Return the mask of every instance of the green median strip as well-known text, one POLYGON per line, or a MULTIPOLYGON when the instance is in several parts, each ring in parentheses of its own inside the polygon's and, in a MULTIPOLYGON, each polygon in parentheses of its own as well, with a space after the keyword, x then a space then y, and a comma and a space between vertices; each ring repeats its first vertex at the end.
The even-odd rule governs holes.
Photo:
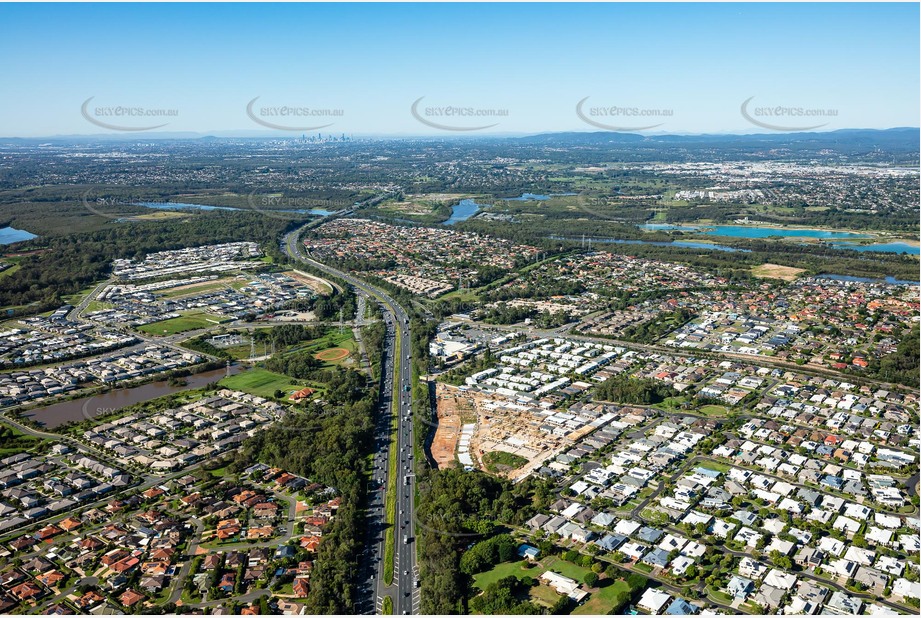
MULTIPOLYGON (((386 522, 384 557, 384 584, 389 587, 393 581, 394 558, 396 538, 395 531, 397 493, 399 484, 398 473, 398 459, 399 455, 398 442, 399 396, 392 399, 391 441, 389 451, 388 481, 385 509, 385 524, 386 522)), ((397 327, 394 346, 393 383, 395 387, 399 384, 399 377, 398 368, 401 351, 401 333, 397 327)))
POLYGON ((391 597, 388 595, 384 597, 382 604, 382 615, 393 615, 393 602, 391 597))

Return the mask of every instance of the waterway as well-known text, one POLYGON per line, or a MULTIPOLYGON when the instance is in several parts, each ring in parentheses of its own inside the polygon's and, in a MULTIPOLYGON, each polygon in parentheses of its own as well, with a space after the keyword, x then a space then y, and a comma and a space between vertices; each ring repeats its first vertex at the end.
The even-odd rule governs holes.
POLYGON ((831 274, 819 274, 817 278, 848 282, 884 283, 895 285, 921 285, 921 282, 917 281, 900 280, 890 276, 885 277, 885 279, 874 279, 865 277, 831 274))
POLYGON ((552 194, 546 195, 542 194, 524 193, 520 196, 513 198, 505 198, 506 201, 545 201, 554 197, 573 196, 578 194, 569 192, 567 193, 552 194))
MULTIPOLYGON (((137 386, 112 390, 101 394, 70 400, 44 407, 26 411, 23 416, 40 423, 50 430, 70 421, 79 422, 93 417, 99 414, 122 408, 173 393, 203 387, 226 376, 227 372, 226 368, 199 373, 185 378, 186 384, 181 386, 170 386, 166 380, 147 383, 137 386)), ((231 375, 240 372, 244 367, 234 364, 230 369, 231 375)))

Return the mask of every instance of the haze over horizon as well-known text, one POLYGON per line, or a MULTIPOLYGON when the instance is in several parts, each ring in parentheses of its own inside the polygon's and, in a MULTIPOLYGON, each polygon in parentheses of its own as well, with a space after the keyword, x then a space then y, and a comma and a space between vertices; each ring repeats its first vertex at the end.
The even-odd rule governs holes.
POLYGON ((537 134, 548 132, 614 130, 647 134, 748 134, 777 131, 910 127, 919 126, 918 4, 650 5, 491 5, 228 5, 215 12, 210 5, 59 5, 2 5, 0 12, 6 31, 0 45, 7 58, 6 75, 16 92, 0 103, 0 137, 38 137, 117 134, 155 126, 144 135, 183 133, 230 135, 338 134, 384 136, 537 134), (125 113, 125 108, 153 110, 152 115, 125 113))

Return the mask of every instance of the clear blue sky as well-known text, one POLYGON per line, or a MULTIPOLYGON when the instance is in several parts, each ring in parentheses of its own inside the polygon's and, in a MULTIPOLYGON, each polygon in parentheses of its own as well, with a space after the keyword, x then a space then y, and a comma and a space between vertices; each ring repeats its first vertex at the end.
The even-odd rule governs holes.
MULTIPOLYGON (((450 105, 508 111, 507 117, 488 119, 500 125, 483 133, 593 130, 574 113, 577 102, 591 96, 585 106, 616 106, 671 110, 658 132, 758 132, 740 113, 740 104, 754 95, 753 105, 783 105, 837 110, 824 129, 919 126, 919 6, 915 4, 862 4, 526 4, 377 4, 247 5, 183 4, 0 5, 0 54, 5 95, 0 102, 0 136, 113 133, 89 123, 80 113, 82 102, 93 96, 92 106, 138 106, 179 110, 178 116, 166 119, 108 118, 115 124, 137 126, 169 122, 163 131, 269 131, 247 117, 246 104, 259 95, 261 105, 343 110, 328 131, 358 134, 439 134, 410 115, 410 105, 424 95, 421 107, 450 105)), ((449 119, 453 126, 487 124, 479 119, 449 119)), ((651 124, 646 120, 616 118, 617 126, 651 124)))

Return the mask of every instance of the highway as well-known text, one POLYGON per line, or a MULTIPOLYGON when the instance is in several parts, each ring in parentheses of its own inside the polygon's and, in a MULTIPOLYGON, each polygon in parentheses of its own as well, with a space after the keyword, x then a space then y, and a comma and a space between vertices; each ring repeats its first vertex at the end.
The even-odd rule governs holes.
POLYGON ((286 235, 281 248, 290 257, 343 280, 353 287, 357 293, 377 302, 382 309, 386 330, 382 369, 383 381, 379 414, 375 422, 373 472, 367 508, 368 543, 362 564, 365 570, 359 575, 360 600, 357 609, 363 613, 382 613, 383 598, 390 596, 395 614, 418 614, 420 599, 415 544, 415 485, 413 453, 413 429, 411 406, 411 364, 409 318, 404 309, 390 297, 388 293, 346 273, 307 257, 298 242, 301 228, 286 235), (393 538, 395 542, 392 584, 386 585, 385 578, 386 501, 387 489, 395 486, 397 494, 393 538), (396 477, 390 478, 390 452, 394 413, 396 417, 396 477))

